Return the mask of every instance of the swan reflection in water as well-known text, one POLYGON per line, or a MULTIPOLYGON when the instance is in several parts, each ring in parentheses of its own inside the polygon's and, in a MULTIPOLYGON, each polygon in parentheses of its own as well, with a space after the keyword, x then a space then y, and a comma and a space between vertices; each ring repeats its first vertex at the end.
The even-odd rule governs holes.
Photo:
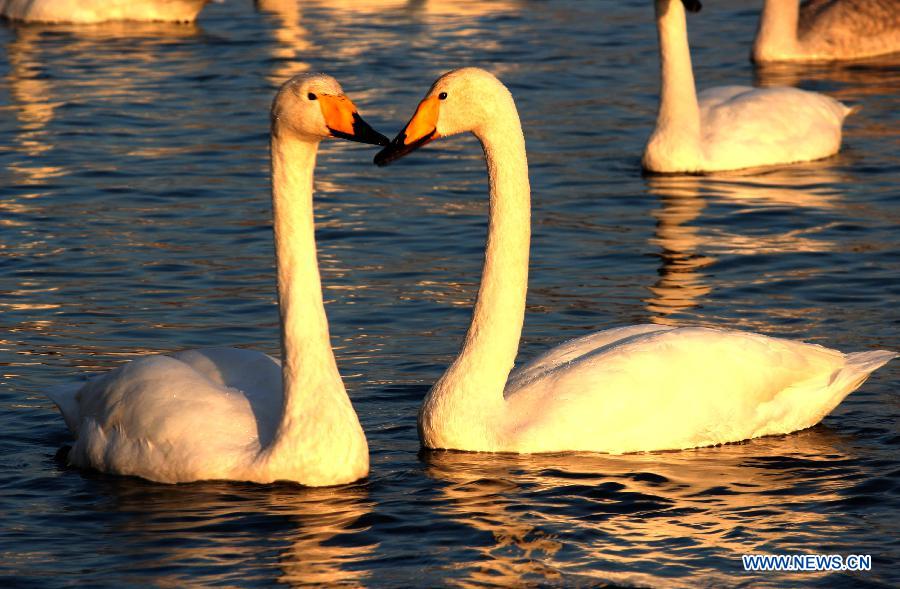
POLYGON ((854 483, 846 474, 854 459, 841 437, 822 425, 792 435, 766 437, 739 444, 685 451, 625 455, 581 454, 528 455, 471 453, 422 450, 420 457, 445 500, 436 509, 477 532, 470 541, 477 556, 459 564, 459 587, 552 585, 567 586, 604 582, 657 586, 662 578, 671 579, 671 587, 691 587, 698 582, 729 585, 735 580, 721 571, 740 570, 740 553, 804 551, 804 538, 818 537, 824 545, 840 540, 842 524, 823 507, 841 500, 854 483), (692 570, 690 578, 672 574, 692 570), (668 572, 657 563, 670 563, 668 572))
MULTIPOLYGON (((722 225, 707 225, 701 228, 696 222, 710 203, 741 207, 735 213, 740 214, 780 207, 794 209, 809 208, 825 210, 845 206, 839 185, 847 181, 830 160, 764 171, 755 175, 723 174, 704 176, 651 176, 646 179, 648 191, 659 198, 660 206, 651 213, 656 219, 656 231, 650 243, 659 248, 661 261, 658 280, 649 289, 653 295, 645 300, 652 323, 668 325, 703 324, 702 319, 680 315, 701 305, 703 300, 716 289, 711 269, 722 256, 771 255, 833 251, 836 243, 819 235, 835 224, 830 220, 810 227, 787 229, 782 226, 766 233, 741 234, 722 225)), ((776 326, 753 322, 739 327, 754 330, 777 331, 776 326)), ((808 308, 797 312, 807 314, 808 308)), ((734 222, 726 226, 738 227, 734 222)))
MULTIPOLYGON (((167 80, 194 66, 186 51, 170 47, 174 41, 199 35, 199 28, 193 24, 146 22, 111 22, 85 26, 66 24, 7 24, 9 39, 5 46, 9 67, 3 76, 9 100, 0 110, 7 113, 0 126, 12 139, 0 149, 5 164, 0 171, 0 185, 14 188, 0 198, 0 227, 7 232, 8 246, 29 258, 59 255, 49 224, 35 232, 33 223, 36 218, 65 219, 71 217, 71 203, 48 197, 54 194, 53 184, 75 185, 79 183, 65 177, 81 172, 115 169, 124 156, 154 159, 182 148, 163 147, 153 134, 147 134, 117 148, 130 150, 112 157, 86 157, 78 139, 99 127, 79 127, 77 133, 70 130, 75 122, 64 118, 87 108, 106 113, 120 111, 123 104, 159 102, 165 96, 167 80), (160 67, 160 48, 165 47, 168 67, 160 67), (62 106, 76 107, 59 114, 62 106)), ((58 315, 60 296, 47 293, 67 292, 66 304, 73 306, 78 298, 74 295, 84 285, 74 278, 28 273, 0 306, 0 312, 30 311, 31 315, 7 315, 22 342, 49 332, 56 336, 44 347, 63 358, 80 357, 85 349, 74 350, 73 342, 82 340, 84 324, 58 315)), ((121 232, 116 229, 95 229, 91 243, 121 232)), ((23 344, 19 353, 33 354, 32 347, 23 344)), ((89 302, 91 313, 99 310, 95 302, 89 302)), ((90 142, 95 146, 105 146, 105 140, 90 142)))
POLYGON ((115 520, 130 541, 117 549, 136 555, 132 560, 135 571, 152 571, 155 585, 177 587, 196 584, 237 586, 270 581, 274 578, 288 586, 326 586, 363 587, 370 573, 365 564, 379 546, 366 533, 369 525, 359 520, 372 512, 373 503, 364 484, 327 488, 305 488, 289 484, 261 485, 221 482, 207 482, 178 486, 156 485, 133 479, 94 474, 115 491, 115 509, 121 516, 115 520))
MULTIPOLYGON (((11 106, 19 123, 14 150, 23 157, 21 162, 15 161, 7 167, 15 176, 15 184, 39 185, 70 172, 63 167, 42 165, 41 157, 57 146, 49 127, 56 117, 56 111, 65 104, 103 104, 115 109, 120 101, 157 102, 164 91, 164 81, 180 73, 167 67, 159 67, 159 50, 175 40, 198 35, 200 30, 195 24, 155 22, 107 22, 88 26, 65 24, 43 24, 11 25, 12 38, 6 47, 10 68, 5 77, 10 92, 11 106), (129 51, 123 53, 122 48, 126 43, 129 51)), ((190 63, 187 55, 170 51, 172 61, 190 63)))
MULTIPOLYGON (((271 55, 276 64, 268 79, 274 84, 279 84, 289 77, 310 69, 309 62, 326 56, 329 63, 343 61, 354 62, 396 47, 397 43, 407 45, 409 36, 406 26, 425 25, 429 30, 429 36, 445 29, 452 31, 453 37, 465 39, 482 31, 472 26, 473 19, 511 13, 522 9, 522 0, 498 0, 487 2, 480 0, 254 0, 255 8, 265 16, 273 18, 275 43, 271 47, 271 55), (314 29, 303 25, 305 20, 317 23, 314 29), (365 34, 360 34, 361 26, 366 28, 365 34)), ((360 101, 369 99, 366 88, 354 88, 354 95, 360 101)), ((480 37, 479 43, 482 51, 490 40, 480 37)), ((504 64, 495 64, 499 72, 509 67, 504 64)))
POLYGON ((264 14, 274 17, 275 30, 273 32, 275 42, 270 47, 270 53, 275 64, 272 72, 268 76, 269 81, 274 85, 279 85, 285 80, 295 75, 309 70, 310 52, 316 47, 310 40, 310 32, 302 25, 302 15, 299 0, 255 0, 256 9, 264 14))

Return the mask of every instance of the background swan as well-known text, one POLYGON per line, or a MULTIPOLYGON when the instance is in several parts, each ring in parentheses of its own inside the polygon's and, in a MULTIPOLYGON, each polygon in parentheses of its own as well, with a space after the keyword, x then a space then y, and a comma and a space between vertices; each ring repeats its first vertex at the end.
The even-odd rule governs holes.
POLYGON ((458 357, 429 392, 419 412, 419 437, 425 447, 474 451, 513 452, 597 451, 615 453, 699 447, 800 430, 815 425, 876 369, 897 355, 886 350, 846 354, 815 345, 731 330, 642 325, 606 330, 564 343, 511 372, 518 349, 525 309, 530 237, 530 193, 524 138, 511 93, 492 75, 480 69, 468 68, 447 73, 436 81, 403 131, 374 160, 382 166, 437 138, 471 130, 483 146, 489 175, 490 217, 483 272, 471 323, 458 357))
POLYGON ((751 55, 754 62, 803 61, 829 61, 855 59, 891 53, 900 51, 900 0, 807 0, 801 4, 800 0, 765 0, 751 55))
POLYGON ((0 16, 10 19, 31 22, 66 23, 75 23, 86 24, 120 20, 186 22, 194 21, 201 10, 210 0, 0 0, 0 16))
MULTIPOLYGON (((697 95, 692 70, 684 7, 681 0, 656 0, 655 6, 660 48, 661 72, 660 102, 656 125, 645 148, 641 165, 648 171, 667 173, 683 172, 690 173, 731 170, 814 160, 835 154, 840 150, 843 120, 852 110, 826 95, 785 87, 760 89, 743 86, 727 86, 708 89, 697 95)), ((685 0, 692 9, 699 10, 699 2, 685 0)))
POLYGON ((331 348, 316 255, 312 201, 313 172, 319 141, 327 136, 383 145, 388 141, 365 123, 334 78, 321 74, 300 74, 285 83, 274 99, 271 116, 272 193, 283 365, 265 354, 241 349, 198 350, 140 358, 88 382, 81 389, 49 393, 77 439, 67 458, 74 465, 168 483, 213 479, 243 480, 264 483, 285 479, 312 486, 340 484, 360 479, 369 473, 367 441, 342 383, 331 348))

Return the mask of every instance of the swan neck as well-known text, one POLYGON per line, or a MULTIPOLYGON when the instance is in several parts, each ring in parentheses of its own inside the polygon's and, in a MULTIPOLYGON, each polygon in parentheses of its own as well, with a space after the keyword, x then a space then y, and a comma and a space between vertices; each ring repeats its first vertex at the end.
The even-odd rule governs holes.
POLYGON ((273 223, 276 259, 277 290, 281 327, 282 367, 284 399, 282 426, 301 416, 313 401, 311 397, 334 391, 345 395, 331 346, 327 319, 324 308, 314 232, 313 195, 313 173, 319 141, 309 141, 279 134, 274 128, 271 142, 273 223))
MULTIPOLYGON (((431 391, 421 414, 427 418, 420 431, 426 444, 433 447, 467 448, 475 443, 473 435, 486 436, 497 427, 478 427, 502 412, 503 391, 516 357, 524 319, 528 273, 530 233, 530 190, 524 138, 515 106, 510 95, 507 103, 494 113, 489 124, 474 131, 483 146, 489 178, 490 195, 488 232, 481 280, 471 321, 460 354, 431 391)), ((490 446, 491 441, 478 439, 476 446, 490 446)))
POLYGON ((496 133, 485 133, 480 139, 484 150, 489 179, 489 222, 481 280, 470 326, 465 339, 464 354, 473 357, 492 359, 483 366, 492 373, 492 389, 502 390, 516 357, 524 319, 528 274, 530 239, 530 190, 524 139, 517 116, 507 129, 496 133))
POLYGON ((655 134, 677 134, 679 143, 698 145, 700 134, 700 114, 692 68, 685 11, 680 0, 657 0, 655 4, 660 53, 661 80, 660 103, 655 134))
POLYGON ((755 61, 770 61, 792 52, 797 45, 800 4, 799 0, 766 0, 761 14, 752 52, 755 61))

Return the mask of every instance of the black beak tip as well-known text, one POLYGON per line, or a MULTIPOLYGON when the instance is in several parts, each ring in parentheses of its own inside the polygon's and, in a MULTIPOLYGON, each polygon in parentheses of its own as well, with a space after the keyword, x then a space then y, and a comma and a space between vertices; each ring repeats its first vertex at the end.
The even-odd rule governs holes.
POLYGON ((692 13, 698 13, 702 9, 702 5, 700 0, 682 0, 686 10, 692 13))
POLYGON ((353 113, 353 133, 349 134, 329 129, 334 136, 354 141, 383 147, 389 144, 390 140, 384 135, 378 132, 362 119, 357 113, 353 113))
POLYGON ((404 155, 408 152, 404 143, 406 136, 405 132, 402 132, 391 141, 380 151, 375 155, 373 160, 375 164, 380 167, 386 166, 404 155))
POLYGON ((382 147, 389 145, 390 141, 387 137, 373 129, 369 129, 366 133, 358 133, 357 136, 366 143, 382 147))

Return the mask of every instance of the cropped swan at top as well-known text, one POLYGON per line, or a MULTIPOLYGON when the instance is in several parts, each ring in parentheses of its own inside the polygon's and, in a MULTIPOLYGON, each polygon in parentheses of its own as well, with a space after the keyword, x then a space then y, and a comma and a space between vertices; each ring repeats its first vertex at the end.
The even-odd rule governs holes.
POLYGON ((849 60, 900 52, 900 0, 807 0, 801 4, 800 0, 765 0, 751 55, 753 62, 799 61, 803 62, 849 60))
POLYGON ((483 147, 489 176, 490 210, 483 272, 470 326, 458 356, 429 392, 418 415, 420 442, 428 448, 521 453, 572 451, 626 452, 692 448, 796 431, 816 424, 877 368, 897 355, 886 350, 846 354, 815 345, 737 331, 695 327, 676 328, 657 325, 639 325, 602 331, 559 345, 512 372, 524 320, 530 239, 530 191, 524 139, 512 95, 494 76, 480 69, 469 68, 448 72, 434 83, 407 126, 374 160, 382 166, 437 138, 471 130, 483 147))
POLYGON ((199 13, 210 0, 0 0, 0 16, 10 19, 31 22, 88 24, 112 21, 153 21, 186 22, 194 21, 199 13))
POLYGON ((281 324, 282 363, 263 353, 240 349, 205 349, 139 358, 88 382, 81 389, 47 394, 59 407, 76 440, 67 458, 71 464, 121 475, 135 475, 158 482, 175 483, 211 479, 251 481, 263 484, 282 479, 314 487, 352 482, 367 475, 369 463, 367 442, 338 371, 330 343, 317 262, 312 202, 313 174, 319 142, 326 136, 379 145, 387 145, 387 139, 367 125, 334 79, 323 74, 301 74, 284 83, 273 101, 271 116, 272 197, 278 296, 281 324))
MULTIPOLYGON (((681 0, 656 0, 655 7, 660 48, 661 76, 660 102, 656 125, 645 148, 642 164, 646 171, 665 173, 696 173, 742 169, 815 160, 835 154, 840 150, 843 120, 852 110, 826 95, 788 87, 756 88, 744 86, 727 86, 712 88, 697 94, 692 70, 684 7, 681 0)), ((695 0, 683 0, 693 11, 699 10, 700 4, 695 0)))

